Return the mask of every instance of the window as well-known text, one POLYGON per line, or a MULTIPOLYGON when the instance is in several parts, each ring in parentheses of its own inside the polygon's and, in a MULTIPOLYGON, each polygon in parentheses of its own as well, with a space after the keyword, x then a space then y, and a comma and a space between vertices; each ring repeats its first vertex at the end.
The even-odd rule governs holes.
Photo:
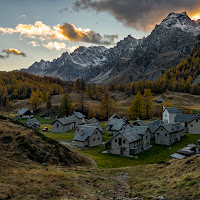
POLYGON ((167 134, 164 135, 167 137, 167 134))
POLYGON ((148 139, 148 136, 146 136, 146 139, 148 139))
POLYGON ((59 127, 59 124, 57 122, 57 127, 59 127))
POLYGON ((119 138, 119 145, 122 145, 122 138, 119 138))
POLYGON ((92 140, 95 141, 95 138, 92 140))
POLYGON ((159 133, 156 134, 159 135, 159 133))
POLYGON ((193 127, 193 124, 191 124, 191 127, 193 127))
POLYGON ((196 119, 196 122, 198 122, 198 119, 196 119))
POLYGON ((124 139, 123 141, 124 145, 126 141, 124 139))
POLYGON ((100 138, 97 139, 100 140, 100 138))
POLYGON ((115 143, 117 143, 117 139, 115 139, 115 143))

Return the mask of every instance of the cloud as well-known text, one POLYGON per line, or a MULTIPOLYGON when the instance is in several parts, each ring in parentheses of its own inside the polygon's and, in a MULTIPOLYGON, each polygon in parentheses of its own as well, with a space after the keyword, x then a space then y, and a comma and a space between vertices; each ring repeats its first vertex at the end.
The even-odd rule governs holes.
POLYGON ((27 44, 29 44, 35 47, 41 46, 35 41, 32 41, 27 44))
POLYGON ((18 24, 14 29, 5 27, 7 28, 0 27, 0 31, 4 34, 9 34, 11 35, 15 33, 19 33, 22 36, 34 39, 38 38, 42 41, 55 39, 56 40, 69 40, 73 42, 75 41, 78 42, 78 41, 96 44, 109 45, 113 44, 114 43, 114 39, 118 38, 118 35, 108 35, 102 36, 98 33, 96 33, 88 28, 84 29, 80 28, 76 28, 73 24, 67 23, 65 23, 62 25, 59 24, 52 27, 44 24, 44 23, 40 21, 36 21, 34 25, 30 24, 18 24))
POLYGON ((26 57, 26 54, 23 52, 21 52, 16 49, 10 48, 11 49, 6 49, 2 50, 2 53, 5 53, 5 55, 0 55, 0 59, 10 58, 9 57, 10 55, 14 55, 26 57))
POLYGON ((25 19, 26 17, 27 19, 27 15, 25 14, 21 15, 19 18, 25 19))
POLYGON ((63 35, 71 41, 75 41, 75 42, 79 41, 96 44, 110 45, 114 43, 114 39, 118 38, 118 35, 106 35, 102 36, 98 33, 96 33, 90 30, 89 28, 85 29, 80 28, 76 28, 73 24, 66 23, 59 27, 61 30, 62 35, 63 35))
POLYGON ((189 14, 193 15, 197 13, 200 7, 200 0, 193 0, 187 1, 189 0, 139 0, 141 1, 135 0, 95 0, 97 1, 91 0, 76 0, 74 3, 74 8, 76 11, 85 10, 89 9, 94 10, 98 13, 101 12, 106 12, 114 16, 117 21, 122 22, 126 26, 134 28, 134 29, 147 31, 152 29, 152 26, 155 26, 155 24, 160 23, 162 19, 166 17, 170 12, 183 12, 186 8, 189 14))
POLYGON ((53 50, 51 49, 61 50, 66 48, 66 47, 65 43, 51 42, 47 43, 49 44, 43 44, 44 47, 53 50))

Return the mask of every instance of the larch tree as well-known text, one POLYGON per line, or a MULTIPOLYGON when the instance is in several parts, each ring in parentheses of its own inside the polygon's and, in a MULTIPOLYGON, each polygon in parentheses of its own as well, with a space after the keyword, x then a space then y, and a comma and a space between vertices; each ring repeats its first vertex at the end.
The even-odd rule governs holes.
POLYGON ((89 110, 88 114, 88 118, 91 119, 95 117, 96 117, 96 113, 93 107, 90 107, 89 110))
POLYGON ((32 92, 30 99, 30 104, 32 110, 33 108, 33 111, 37 110, 37 108, 41 105, 42 99, 41 99, 39 91, 38 90, 34 92, 32 92))
POLYGON ((46 108, 49 109, 52 107, 51 98, 51 96, 49 92, 47 92, 46 99, 46 108))
POLYGON ((144 90, 143 101, 143 110, 145 118, 149 119, 152 115, 153 109, 153 96, 151 92, 151 89, 146 89, 144 90))
POLYGON ((114 103, 112 99, 108 90, 107 89, 102 97, 102 99, 99 106, 99 116, 101 119, 108 120, 111 115, 112 117, 112 115, 114 112, 114 103))
POLYGON ((172 106, 168 98, 165 104, 165 107, 171 107, 172 106))
POLYGON ((62 114, 66 116, 70 115, 73 111, 73 103, 71 98, 67 92, 62 98, 61 101, 60 106, 60 110, 62 114))
POLYGON ((129 108, 128 113, 129 119, 135 119, 139 117, 140 118, 142 118, 142 100, 143 102, 142 96, 140 92, 141 91, 138 91, 136 96, 134 98, 129 108))

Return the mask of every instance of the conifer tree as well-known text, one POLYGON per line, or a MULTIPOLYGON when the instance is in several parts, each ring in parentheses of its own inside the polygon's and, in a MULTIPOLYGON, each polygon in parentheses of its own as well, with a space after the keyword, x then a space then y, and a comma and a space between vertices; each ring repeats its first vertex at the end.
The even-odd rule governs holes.
POLYGON ((62 97, 61 101, 60 106, 61 115, 62 114, 66 116, 70 115, 73 111, 73 105, 72 100, 68 93, 67 93, 62 97))
POLYGON ((134 98, 129 108, 128 113, 130 119, 136 119, 139 118, 137 117, 142 118, 142 96, 140 92, 141 91, 138 91, 136 96, 134 98))
POLYGON ((103 96, 99 106, 99 115, 101 119, 108 120, 111 115, 112 117, 112 115, 114 112, 114 103, 111 97, 109 92, 107 91, 109 90, 106 90, 103 96))
POLYGON ((49 91, 46 96, 46 108, 49 109, 50 109, 52 105, 51 101, 51 97, 49 91))
POLYGON ((88 114, 88 118, 91 119, 95 117, 96 117, 96 113, 93 107, 90 107, 89 110, 88 114))
POLYGON ((151 92, 151 89, 146 89, 144 90, 143 101, 143 107, 142 105, 143 110, 142 111, 144 112, 144 116, 149 119, 151 117, 153 109, 153 96, 151 92))
POLYGON ((33 110, 33 111, 38 110, 36 109, 40 106, 42 101, 40 95, 39 91, 37 90, 36 92, 32 92, 30 99, 30 105, 33 110))
POLYGON ((168 98, 165 104, 165 107, 171 107, 171 104, 168 98))

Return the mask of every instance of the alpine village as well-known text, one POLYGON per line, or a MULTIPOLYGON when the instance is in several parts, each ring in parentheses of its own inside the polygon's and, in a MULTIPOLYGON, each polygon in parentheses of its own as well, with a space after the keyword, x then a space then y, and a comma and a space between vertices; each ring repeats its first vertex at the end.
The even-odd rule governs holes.
MULTIPOLYGON (((172 12, 157 25, 153 29, 151 33, 141 39, 136 39, 130 35, 111 47, 106 47, 106 42, 90 47, 80 46, 70 53, 65 50, 63 54, 51 61, 42 60, 20 70, 9 70, 1 68, 0 75, 0 200, 58 200, 71 200, 80 199, 105 200, 200 200, 200 21, 191 19, 186 12, 176 13, 172 12)), ((44 31, 51 26, 41 25, 26 25, 20 24, 14 29, 0 27, 0 35, 20 33, 20 37, 43 37, 42 41, 57 34, 58 28, 69 31, 66 24, 54 27, 52 35, 47 35, 39 32, 36 28, 45 26, 44 31), (25 32, 19 32, 23 27, 25 32)), ((8 60, 15 54, 22 54, 21 58, 26 57, 25 53, 7 49, 2 51, 0 62, 8 60)), ((96 8, 94 1, 76 1, 75 6, 80 9, 88 2, 88 6, 96 8)), ((96 35, 91 39, 89 33, 84 29, 74 27, 74 31, 83 31, 88 36, 83 41, 97 40, 96 35)), ((122 2, 117 0, 113 3, 112 14, 116 2, 122 2)), ((58 32, 64 36, 65 32, 58 32)), ((98 13, 104 8, 99 8, 98 13)))

